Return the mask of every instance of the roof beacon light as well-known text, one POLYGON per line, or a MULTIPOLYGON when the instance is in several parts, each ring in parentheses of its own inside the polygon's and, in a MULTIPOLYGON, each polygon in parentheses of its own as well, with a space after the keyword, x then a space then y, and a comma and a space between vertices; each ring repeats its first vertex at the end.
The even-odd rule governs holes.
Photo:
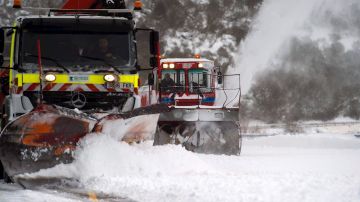
POLYGON ((21 8, 21 0, 14 0, 13 3, 13 8, 21 8))
POLYGON ((193 56, 197 59, 200 59, 200 54, 196 54, 193 56))
POLYGON ((142 10, 142 6, 143 6, 142 2, 140 0, 136 0, 134 3, 134 10, 142 10))

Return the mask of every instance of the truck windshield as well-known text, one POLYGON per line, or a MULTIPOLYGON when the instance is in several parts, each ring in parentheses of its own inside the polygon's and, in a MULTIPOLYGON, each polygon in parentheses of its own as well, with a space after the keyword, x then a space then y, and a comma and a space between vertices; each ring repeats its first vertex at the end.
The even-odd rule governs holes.
POLYGON ((192 93, 197 93, 202 92, 200 93, 210 92, 212 91, 211 86, 211 76, 212 75, 208 74, 208 70, 202 69, 192 69, 188 71, 189 83, 189 91, 192 93))
POLYGON ((184 70, 164 70, 162 71, 161 90, 162 92, 171 93, 175 92, 173 91, 180 92, 184 92, 185 90, 185 74, 184 70))
POLYGON ((124 69, 130 69, 134 67, 135 59, 135 47, 133 41, 133 36, 131 32, 119 33, 88 33, 52 32, 33 32, 24 30, 22 36, 21 54, 22 60, 22 68, 26 71, 36 71, 38 63, 38 54, 37 41, 40 40, 42 61, 44 68, 68 69, 70 71, 101 71, 113 69, 118 71, 124 69))

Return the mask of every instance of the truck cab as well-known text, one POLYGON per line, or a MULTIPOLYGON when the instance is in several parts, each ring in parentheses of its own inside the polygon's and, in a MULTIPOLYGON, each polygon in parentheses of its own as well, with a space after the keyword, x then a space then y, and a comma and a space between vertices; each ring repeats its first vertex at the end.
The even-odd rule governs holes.
POLYGON ((159 92, 159 98, 161 103, 166 103, 170 105, 181 106, 188 106, 205 105, 210 106, 214 105, 215 100, 216 72, 213 61, 201 58, 173 58, 169 59, 160 59, 160 66, 158 70, 159 92))
POLYGON ((12 27, 1 27, 2 38, 6 37, 11 39, 11 46, 9 51, 10 59, 8 70, 8 95, 4 103, 8 102, 7 107, 19 102, 28 104, 27 110, 35 107, 41 102, 58 105, 66 108, 96 111, 107 111, 115 109, 122 109, 126 102, 136 94, 139 83, 139 72, 143 68, 147 69, 157 65, 154 61, 157 57, 157 51, 154 47, 158 47, 158 32, 148 29, 144 31, 149 36, 145 41, 152 49, 138 51, 137 33, 141 31, 137 30, 132 15, 132 11, 125 9, 107 10, 103 9, 100 11, 96 10, 74 11, 67 13, 61 10, 49 11, 49 15, 39 16, 28 16, 18 18, 12 27), (141 54, 147 56, 148 63, 142 65, 139 58, 141 54), (18 97, 20 101, 15 101, 18 97))

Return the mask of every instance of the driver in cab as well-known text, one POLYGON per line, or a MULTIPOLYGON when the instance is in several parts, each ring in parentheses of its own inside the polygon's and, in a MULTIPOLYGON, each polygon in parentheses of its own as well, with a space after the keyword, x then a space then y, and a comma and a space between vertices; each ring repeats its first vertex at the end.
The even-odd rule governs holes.
POLYGON ((84 51, 84 49, 79 49, 79 54, 81 57, 88 58, 96 60, 112 61, 117 59, 111 50, 111 49, 109 46, 109 42, 107 38, 100 38, 97 44, 92 46, 90 49, 84 51))
POLYGON ((169 92, 175 87, 175 83, 173 79, 171 78, 169 73, 166 73, 165 76, 164 80, 163 78, 161 82, 161 87, 163 91, 168 92, 169 92))
POLYGON ((112 60, 116 59, 116 58, 111 51, 109 47, 109 43, 107 39, 105 38, 101 38, 101 40, 100 38, 98 42, 99 52, 97 53, 97 57, 98 56, 103 59, 108 60, 112 60))

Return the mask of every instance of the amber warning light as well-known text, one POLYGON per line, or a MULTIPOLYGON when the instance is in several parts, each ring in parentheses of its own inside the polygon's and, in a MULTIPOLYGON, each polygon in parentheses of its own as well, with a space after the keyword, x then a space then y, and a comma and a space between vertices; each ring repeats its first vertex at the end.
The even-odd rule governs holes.
POLYGON ((13 3, 13 8, 21 8, 21 0, 14 0, 13 3))
POLYGON ((140 0, 136 0, 134 3, 134 10, 142 10, 142 6, 143 6, 142 2, 140 0))

